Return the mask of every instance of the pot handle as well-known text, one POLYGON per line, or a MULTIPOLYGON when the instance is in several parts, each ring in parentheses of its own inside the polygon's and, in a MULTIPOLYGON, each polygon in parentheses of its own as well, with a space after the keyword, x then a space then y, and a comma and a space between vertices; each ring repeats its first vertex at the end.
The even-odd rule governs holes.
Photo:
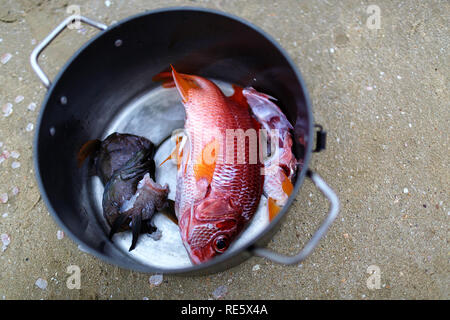
POLYGON ((276 253, 269 249, 258 247, 251 248, 252 253, 257 256, 266 258, 274 262, 281 264, 289 265, 298 263, 304 260, 308 256, 310 255, 313 250, 318 244, 320 240, 326 233, 328 229, 337 216, 339 211, 339 200, 336 194, 325 182, 318 174, 314 173, 310 170, 308 170, 307 175, 313 182, 319 190, 323 193, 330 203, 329 213, 319 228, 298 254, 293 256, 288 256, 276 253))
POLYGON ((50 88, 51 82, 38 64, 38 60, 39 56, 46 47, 67 27, 74 21, 80 21, 97 28, 101 30, 107 29, 106 25, 92 20, 83 16, 77 15, 71 15, 62 22, 48 35, 35 47, 31 54, 30 58, 30 62, 33 69, 48 90, 49 86, 50 88))

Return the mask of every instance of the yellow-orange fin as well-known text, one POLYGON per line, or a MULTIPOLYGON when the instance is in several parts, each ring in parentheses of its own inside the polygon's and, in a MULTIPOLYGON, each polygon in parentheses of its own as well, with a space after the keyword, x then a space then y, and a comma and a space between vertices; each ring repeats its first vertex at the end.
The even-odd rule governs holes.
POLYGON ((171 64, 172 71, 172 75, 177 88, 182 98, 184 104, 188 101, 189 95, 189 90, 193 89, 194 88, 198 88, 198 86, 196 82, 190 76, 178 73, 174 68, 171 64))
POLYGON ((218 145, 217 141, 214 139, 207 143, 204 147, 201 154, 194 165, 194 175, 197 181, 204 178, 210 183, 211 183, 214 173, 216 163, 216 159, 217 155, 218 145))
POLYGON ((268 200, 268 207, 269 217, 269 221, 271 221, 277 216, 281 209, 282 208, 278 206, 273 198, 269 197, 268 200))
POLYGON ((162 162, 161 163, 159 166, 161 167, 164 163, 173 158, 173 152, 162 162))
POLYGON ((182 137, 180 136, 178 137, 177 138, 176 145, 173 151, 172 152, 159 166, 161 166, 166 162, 171 159, 176 159, 177 167, 179 170, 181 160, 183 153, 182 147, 181 147, 180 146, 182 139, 182 137), (181 149, 181 151, 180 152, 180 147, 181 149))
POLYGON ((166 72, 161 72, 156 75, 151 79, 154 81, 165 81, 169 79, 170 81, 172 78, 172 73, 169 71, 164 71, 166 72))
POLYGON ((174 81, 172 80, 168 81, 163 82, 162 87, 167 88, 175 88, 176 86, 174 81))
POLYGON ((289 178, 288 178, 284 172, 283 171, 284 179, 282 183, 282 188, 285 193, 289 196, 292 194, 294 188, 292 183, 289 178))
POLYGON ((171 88, 176 86, 174 81, 173 79, 172 72, 168 71, 164 72, 161 72, 156 75, 152 78, 153 81, 158 82, 162 82, 162 87, 167 88, 171 88))

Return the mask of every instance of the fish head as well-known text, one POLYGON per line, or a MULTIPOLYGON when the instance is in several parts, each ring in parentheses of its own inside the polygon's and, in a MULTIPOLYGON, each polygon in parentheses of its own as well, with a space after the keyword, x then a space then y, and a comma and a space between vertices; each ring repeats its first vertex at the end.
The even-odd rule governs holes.
POLYGON ((190 212, 186 212, 179 221, 182 239, 193 264, 199 264, 208 261, 216 256, 224 253, 237 235, 243 223, 241 217, 241 212, 232 205, 228 199, 216 199, 206 198, 198 204, 191 207, 190 212))

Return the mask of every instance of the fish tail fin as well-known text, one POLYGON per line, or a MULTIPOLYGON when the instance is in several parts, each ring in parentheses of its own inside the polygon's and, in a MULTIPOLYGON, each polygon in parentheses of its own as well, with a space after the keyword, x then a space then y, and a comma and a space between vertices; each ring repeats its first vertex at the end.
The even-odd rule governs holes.
POLYGON ((192 76, 187 75, 178 73, 172 65, 171 66, 173 79, 180 95, 181 95, 184 104, 188 101, 189 96, 189 92, 191 89, 198 88, 199 86, 192 76))
POLYGON ((165 88, 171 88, 176 87, 175 83, 173 79, 172 72, 168 71, 164 72, 159 73, 152 78, 153 81, 158 82, 162 82, 162 86, 165 88))
POLYGON ((77 163, 79 169, 87 158, 92 154, 98 150, 101 144, 101 141, 97 139, 93 139, 95 140, 90 140, 83 144, 79 151, 77 155, 77 163))
POLYGON ((191 76, 179 73, 175 69, 171 64, 171 71, 167 71, 161 72, 154 76, 151 80, 158 82, 162 82, 162 86, 165 88, 171 88, 176 87, 181 95, 183 102, 186 102, 188 98, 188 91, 193 88, 197 88, 198 84, 193 80, 191 76))

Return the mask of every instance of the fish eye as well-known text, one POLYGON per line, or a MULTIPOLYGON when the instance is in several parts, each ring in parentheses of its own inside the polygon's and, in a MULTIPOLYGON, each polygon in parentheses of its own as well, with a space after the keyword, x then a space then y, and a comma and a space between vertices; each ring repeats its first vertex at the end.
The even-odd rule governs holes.
POLYGON ((218 236, 214 241, 214 249, 219 253, 223 253, 228 247, 229 243, 227 237, 223 236, 218 236))

